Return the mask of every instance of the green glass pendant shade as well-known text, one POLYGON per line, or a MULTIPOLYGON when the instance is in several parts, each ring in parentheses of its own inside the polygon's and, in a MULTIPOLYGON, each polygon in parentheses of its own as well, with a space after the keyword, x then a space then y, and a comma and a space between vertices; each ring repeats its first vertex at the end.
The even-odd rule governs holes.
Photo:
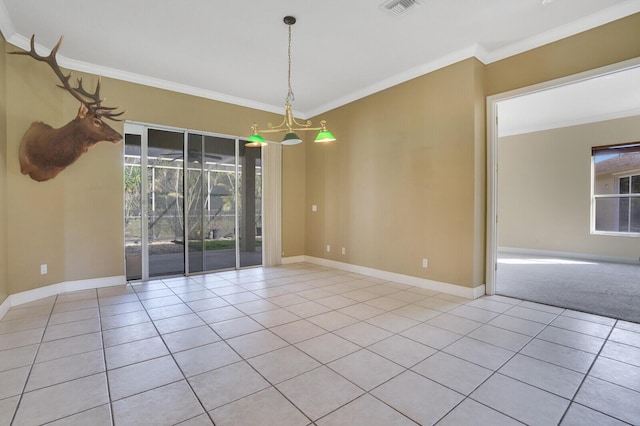
POLYGON ((258 134, 253 134, 247 139, 248 141, 245 145, 245 146, 252 147, 258 147, 266 143, 265 139, 260 135, 258 134))
POLYGON ((315 142, 320 143, 327 142, 331 142, 336 140, 335 136, 329 131, 328 130, 324 130, 319 132, 314 141, 315 142))

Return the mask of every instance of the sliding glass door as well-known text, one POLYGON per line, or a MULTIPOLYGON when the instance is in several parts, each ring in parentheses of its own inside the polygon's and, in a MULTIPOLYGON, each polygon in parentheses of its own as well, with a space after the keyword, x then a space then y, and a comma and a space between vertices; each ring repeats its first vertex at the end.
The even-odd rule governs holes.
POLYGON ((188 142, 188 191, 187 198, 189 215, 188 219, 189 233, 189 271, 194 272, 201 272, 213 270, 236 268, 236 227, 235 208, 237 175, 236 170, 236 153, 235 140, 231 139, 189 133, 188 142))
POLYGON ((185 273, 184 257, 185 251, 184 239, 183 152, 184 139, 181 133, 163 130, 149 129, 147 143, 146 187, 147 219, 146 223, 148 246, 148 269, 149 277, 176 275, 185 273))
POLYGON ((244 142, 233 138, 175 130, 160 129, 127 123, 125 129, 125 243, 127 279, 145 279, 237 268, 262 264, 261 237, 262 202, 261 148, 244 148, 244 142))

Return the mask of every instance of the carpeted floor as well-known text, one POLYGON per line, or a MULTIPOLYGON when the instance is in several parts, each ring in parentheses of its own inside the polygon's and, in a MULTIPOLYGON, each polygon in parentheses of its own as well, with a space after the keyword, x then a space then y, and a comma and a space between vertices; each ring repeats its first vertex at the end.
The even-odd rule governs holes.
POLYGON ((496 289, 497 294, 605 316, 640 323, 640 265, 608 263, 540 256, 504 253, 499 253, 496 289))

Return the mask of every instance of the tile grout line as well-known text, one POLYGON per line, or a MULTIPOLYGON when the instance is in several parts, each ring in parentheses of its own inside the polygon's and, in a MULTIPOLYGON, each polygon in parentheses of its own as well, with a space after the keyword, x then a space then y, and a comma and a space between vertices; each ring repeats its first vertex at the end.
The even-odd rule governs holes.
MULTIPOLYGON (((300 351, 311 358, 320 363, 319 365, 311 369, 289 378, 277 384, 282 383, 323 367, 327 368, 334 372, 344 379, 349 380, 330 368, 327 364, 315 358, 301 349, 296 346, 297 345, 286 340, 279 336, 270 329, 274 327, 267 327, 255 320, 252 316, 252 314, 248 314, 241 310, 240 310, 244 315, 248 317, 257 322, 266 330, 270 332, 287 343, 287 347, 292 347, 300 351)), ((225 339, 221 337, 225 343, 231 347, 240 357, 244 362, 248 365, 273 388, 303 415, 312 423, 309 424, 315 425, 316 420, 311 419, 306 412, 299 407, 284 394, 282 392, 275 383, 272 382, 255 368, 251 363, 235 350, 232 346, 227 343, 225 339)), ((231 401, 223 405, 224 406, 232 403, 247 397, 255 394, 264 390, 264 389, 257 391, 233 401, 231 401)), ((307 317, 299 317, 298 319, 287 323, 280 324, 277 326, 284 325, 302 320, 307 321, 307 317)), ((279 307, 272 310, 283 309, 288 312, 292 313, 297 316, 299 316, 287 309, 287 307, 275 304, 279 307)), ((320 305, 325 306, 331 310, 323 313, 317 315, 322 315, 326 313, 334 312, 338 312, 337 310, 329 307, 320 303, 320 305)), ((332 334, 336 335, 330 330, 328 330, 315 324, 313 324, 327 332, 321 335, 332 334)), ((264 355, 268 353, 274 352, 283 348, 278 348, 250 358, 249 359, 264 355)), ((314 300, 308 299, 305 296, 300 296, 308 301, 300 303, 306 303, 308 302, 319 303, 314 300)), ((332 411, 331 412, 341 408, 345 405, 353 401, 353 400, 348 401, 348 402, 332 411)), ((258 295, 262 300, 269 302, 268 298, 265 298, 258 295)), ((238 337, 245 335, 251 334, 252 332, 246 333, 239 336, 233 336, 238 337)), ((285 294, 296 294, 299 292, 289 292, 285 294)), ((228 302, 237 309, 236 304, 228 302)), ((317 420, 318 420, 330 414, 329 412, 317 420)), ((253 314, 257 314, 265 312, 270 312, 268 311, 257 312, 253 314)), ((312 339, 313 337, 309 338, 300 342, 312 339)), ((363 395, 361 395, 353 399, 355 400, 363 395)), ((333 285, 334 284, 329 284, 326 286, 333 285)), ((359 386, 354 383, 355 386, 359 387, 359 386)), ((364 392, 367 393, 367 391, 363 389, 364 392)), ((288 285, 287 283, 282 285, 288 285)), ((332 296, 326 296, 329 297, 334 297, 332 296)), ((348 356, 348 354, 344 356, 348 356)), ((348 382, 352 383, 351 381, 348 382)))
MULTIPOLYGON (((407 415, 399 411, 395 408, 389 405, 385 402, 381 400, 374 395, 370 393, 372 389, 373 390, 392 380, 400 375, 409 371, 410 371, 423 377, 425 377, 417 373, 410 369, 424 360, 419 361, 410 367, 405 367, 396 363, 396 362, 374 352, 373 352, 366 347, 358 344, 347 339, 348 341, 357 345, 360 349, 354 352, 346 354, 340 357, 330 361, 329 363, 325 363, 321 362, 319 366, 312 369, 308 371, 288 379, 286 380, 290 380, 301 375, 320 368, 324 366, 337 374, 341 377, 364 391, 364 394, 357 397, 336 408, 330 412, 318 419, 319 420, 342 408, 350 403, 366 394, 369 395, 395 411, 399 413, 405 417, 411 419, 407 415), (373 388, 369 391, 363 388, 338 372, 332 369, 328 364, 337 360, 345 358, 354 353, 361 350, 366 350, 373 353, 378 356, 380 356, 384 359, 397 365, 403 368, 404 370, 386 380, 373 388)), ((365 303, 369 300, 372 300, 384 297, 389 297, 393 299, 401 302, 405 302, 405 305, 402 306, 395 309, 388 309, 384 312, 371 318, 384 315, 388 313, 393 313, 396 309, 400 309, 407 306, 414 305, 416 303, 411 303, 404 300, 394 298, 390 295, 403 291, 406 291, 406 289, 397 289, 397 291, 392 292, 381 295, 377 293, 376 297, 375 297, 366 301, 358 301, 353 298, 354 304, 352 305, 348 305, 347 307, 356 305, 362 303, 366 304, 369 306, 376 307, 376 306, 365 303)), ((461 303, 447 311, 438 311, 438 315, 434 317, 424 321, 416 320, 418 323, 406 329, 404 329, 399 332, 395 332, 382 328, 381 329, 392 333, 392 335, 387 337, 388 338, 395 336, 399 336, 404 337, 400 333, 414 327, 422 324, 426 324, 429 320, 442 315, 445 314, 455 315, 448 312, 458 307, 466 305, 466 303, 461 303)), ((311 317, 334 312, 341 313, 340 309, 346 308, 344 307, 335 309, 316 301, 319 299, 309 299, 309 301, 320 304, 332 310, 320 314, 311 316, 311 317)), ((335 331, 343 329, 349 327, 350 325, 331 330, 321 327, 327 332, 324 334, 331 334, 338 337, 342 338, 341 336, 335 333, 335 331)), ((368 323, 369 318, 365 320, 362 320, 358 318, 352 317, 359 322, 356 323, 364 323, 370 325, 374 327, 380 328, 375 325, 368 323)), ((425 300, 436 296, 441 293, 437 293, 432 295, 424 297, 424 298, 420 300, 425 300)), ((298 348, 295 344, 289 344, 300 350, 305 353, 312 358, 315 359, 313 356, 307 353, 303 350, 298 348)), ((436 383, 447 388, 454 392, 459 393, 445 385, 439 383, 434 381, 436 383)), ((460 338, 455 340, 456 341, 449 343, 452 344, 466 336, 466 334, 460 336, 460 338)), ((449 331, 432 324, 427 324, 445 331, 449 331)), ((419 344, 424 345, 423 343, 414 340, 409 338, 406 338, 413 341, 419 344)), ((400 314, 396 314, 406 318, 414 320, 414 318, 408 317, 400 314)), ((459 318, 463 318, 461 319, 475 321, 465 317, 460 317, 456 315, 459 318)), ((309 317, 305 317, 301 319, 306 321, 309 317)), ((436 349, 437 353, 443 351, 436 349)), ((334 296, 339 295, 343 294, 336 293, 334 296)), ((483 326, 487 322, 481 323, 483 326)), ((428 380, 433 380, 427 377, 428 380)), ((288 311, 285 306, 284 309, 288 311)), ((343 315, 351 316, 347 314, 343 315)), ((313 338, 309 338, 308 341, 313 338)), ((329 297, 334 297, 332 296, 326 296, 329 297)), ((481 308, 475 308, 478 309, 483 309, 481 308)), ((457 303, 456 301, 452 303, 457 303)), ((488 310, 487 310, 489 312, 493 312, 488 310)), ((467 333, 468 334, 474 330, 467 333)), ((486 343, 485 341, 481 343, 486 343)), ((435 353, 431 355, 432 357, 435 353)), ((468 362, 470 361, 462 360, 468 362)), ((462 400, 466 399, 466 395, 464 399, 462 400)), ((474 363, 472 364, 479 365, 474 363)), ((251 315, 245 314, 249 316, 251 315)), ((425 346, 429 347, 428 345, 425 346)), ((343 296, 348 297, 349 296, 343 296)))
MULTIPOLYGON (((446 354, 478 366, 483 368, 487 368, 475 363, 465 360, 454 355, 449 354, 442 351, 447 347, 455 343, 465 337, 476 329, 482 326, 488 324, 485 321, 482 325, 472 330, 465 334, 462 334, 461 337, 452 342, 444 347, 440 349, 432 348, 437 351, 423 360, 417 362, 410 367, 405 367, 400 365, 404 370, 382 382, 370 390, 366 390, 342 375, 334 370, 326 364, 322 364, 333 371, 341 377, 363 390, 365 394, 370 396, 374 398, 386 406, 397 412, 414 423, 414 420, 406 414, 400 411, 379 398, 375 395, 370 392, 380 387, 401 375, 410 372, 418 375, 422 377, 448 389, 451 391, 463 396, 462 400, 454 406, 439 419, 436 422, 436 423, 440 421, 447 415, 468 398, 468 396, 463 394, 448 386, 438 382, 432 379, 412 370, 412 368, 423 362, 438 353, 444 353, 446 354)), ((389 338, 395 336, 405 337, 400 334, 402 332, 419 325, 426 324, 445 331, 449 331, 450 330, 443 329, 433 324, 428 324, 429 319, 424 321, 421 321, 417 324, 413 326, 399 332, 393 332, 392 336, 387 337, 389 338)), ((395 361, 391 360, 368 349, 368 347, 362 347, 362 345, 360 350, 367 350, 375 354, 380 356, 384 359, 394 363, 398 365, 395 361)), ((333 410, 329 413, 322 417, 323 418, 340 409, 352 402, 352 400, 333 410)), ((439 311, 439 313, 436 317, 446 314, 455 315, 448 312, 456 308, 453 308, 448 311, 439 311)), ((410 338, 406 337, 406 338, 419 344, 424 345, 431 348, 431 347, 420 342, 414 340, 410 338)), ((348 354, 337 359, 342 359, 352 354, 348 354)), ((455 307, 458 307, 466 305, 466 303, 462 303, 455 307)), ((458 317, 468 320, 475 321, 468 318, 462 317, 458 317)), ((432 295, 422 300, 425 300, 436 295, 432 295)), ((391 309, 385 312, 386 313, 393 312, 391 309)), ((361 395, 354 399, 354 400, 362 397, 364 395, 361 395)), ((489 379, 493 374, 492 373, 485 381, 489 379)), ((362 322, 366 322, 366 320, 359 320, 362 322)), ((514 356, 519 352, 515 352, 513 356, 514 356)), ((482 383, 475 388, 477 389, 482 383)), ((531 340, 535 337, 531 337, 530 341, 531 340)), ((330 334, 334 332, 329 331, 330 334)), ((333 360, 330 362, 334 362, 335 360, 333 360)), ((495 369, 494 373, 497 371, 495 369)), ((509 361, 507 360, 505 363, 509 361)), ((505 415, 507 414, 501 413, 505 415)))
MULTIPOLYGON (((299 407, 284 394, 282 392, 275 383, 272 382, 255 368, 250 362, 241 355, 230 345, 229 345, 241 358, 248 365, 274 389, 304 416, 308 419, 311 425, 316 425, 315 420, 312 420, 305 411, 304 411, 299 407)), ((284 339, 275 333, 270 329, 274 327, 267 327, 255 320, 252 316, 252 314, 248 314, 241 310, 240 310, 244 315, 259 323, 262 327, 275 335, 287 343, 287 347, 293 347, 298 350, 315 360, 319 361, 297 347, 296 345, 284 339)), ((311 371, 313 371, 326 366, 326 364, 319 362, 319 365, 311 369, 290 378, 277 384, 283 383, 294 378, 298 377, 311 371)), ((306 318, 300 317, 294 313, 287 309, 287 307, 275 304, 279 307, 273 310, 279 309, 283 309, 287 312, 291 313, 299 317, 299 319, 289 322, 281 324, 277 326, 284 325, 302 320, 306 320, 306 318)), ((247 397, 255 394, 264 390, 265 389, 252 393, 236 400, 223 405, 224 406, 247 397)), ((249 359, 253 358, 269 353, 274 352, 283 348, 279 348, 250 358, 249 359)), ((307 300, 306 302, 300 302, 303 303, 311 302, 318 303, 313 300, 308 299, 303 296, 300 296, 307 300)), ((297 294, 297 292, 287 292, 286 295, 293 294, 297 294)), ((258 295, 263 300, 270 302, 268 299, 258 295)), ((327 332, 322 335, 331 333, 331 331, 324 329, 327 332)), ((254 314, 257 314, 270 311, 255 312, 254 314)), ((231 305, 238 309, 233 302, 231 305)), ((329 312, 333 312, 336 310, 331 310, 329 312)), ((247 333, 243 335, 251 334, 252 333, 247 333)), ((226 339, 223 339, 225 342, 226 344, 226 339)), ((288 285, 287 283, 282 285, 288 285)), ((310 338, 305 340, 310 340, 310 338)))
MULTIPOLYGON (((486 407, 501 414, 520 422, 520 420, 516 419, 510 415, 501 411, 494 407, 490 407, 483 403, 471 397, 471 394, 478 390, 483 385, 487 382, 498 373, 498 371, 519 354, 522 349, 533 340, 549 326, 551 322, 549 322, 535 335, 530 338, 525 345, 524 345, 504 362, 500 366, 493 370, 491 374, 471 391, 468 395, 464 395, 463 399, 440 418, 436 423, 439 422, 466 400, 469 399, 486 407)), ((550 392, 527 383, 520 380, 511 378, 512 379, 548 393, 550 392)), ((564 310, 561 312, 556 314, 554 320, 564 312, 564 310)), ((520 305, 520 303, 513 306, 515 307, 520 305)))
MULTIPOLYGON (((443 417, 460 404, 467 398, 467 396, 457 391, 430 378, 424 376, 418 373, 411 369, 425 360, 422 360, 417 362, 410 367, 406 367, 402 365, 398 364, 394 361, 387 358, 372 351, 368 347, 364 347, 354 342, 352 342, 361 348, 357 352, 360 350, 366 350, 380 356, 384 359, 397 365, 398 365, 404 369, 397 374, 387 379, 383 382, 377 385, 373 388, 369 390, 363 388, 338 372, 334 370, 328 365, 330 363, 322 363, 321 366, 324 366, 337 374, 341 377, 364 391, 364 394, 357 397, 353 400, 351 400, 340 406, 318 419, 319 420, 342 408, 357 399, 362 397, 364 395, 368 395, 374 398, 386 406, 397 412, 406 418, 413 422, 414 420, 394 407, 383 401, 370 392, 380 387, 401 375, 410 372, 421 376, 450 390, 463 396, 463 399, 450 410, 449 412, 445 413, 443 417)), ((419 344, 424 345, 430 348, 431 347, 422 343, 401 335, 400 333, 414 327, 424 324, 428 323, 429 319, 424 321, 418 321, 418 324, 405 329, 398 332, 392 332, 393 334, 387 337, 388 338, 396 336, 404 337, 419 344)), ((473 331, 472 329, 469 333, 461 335, 461 337, 452 342, 448 345, 440 349, 432 348, 437 351, 426 358, 427 359, 436 354, 442 352, 443 349, 453 344, 461 339, 466 336, 473 331)), ((328 333, 341 337, 333 332, 342 329, 349 327, 350 326, 346 326, 332 331, 328 330, 327 329, 328 333)), ((356 352, 353 352, 340 357, 329 362, 333 362, 347 357, 356 352)), ((430 319, 449 313, 449 311, 437 311, 440 313, 434 317, 430 319)), ((395 310, 386 310, 388 311, 376 316, 386 315, 384 314, 392 312, 395 310)), ((361 320, 356 318, 359 322, 369 324, 367 320, 361 320)), ((428 324, 434 327, 446 331, 450 331, 441 328, 436 325, 428 324)), ((421 300, 425 300, 434 296, 436 296, 432 295, 427 297, 421 300)), ((390 293, 380 297, 386 297, 394 293, 390 293)), ((463 306, 467 304, 462 303, 455 307, 463 306)), ((333 310, 332 312, 340 312, 337 310, 333 310)), ((469 318, 459 317, 465 319, 470 320, 469 318)), ((392 331, 384 329, 383 330, 391 332, 392 331)), ((451 355, 459 359, 462 359, 453 355, 451 355)), ((410 302, 409 304, 404 306, 412 305, 410 302)), ((319 366, 314 369, 320 368, 319 366)), ((375 327, 375 325, 370 324, 375 327)), ((470 361, 462 360, 468 362, 470 361)), ((471 363, 477 365, 479 364, 471 363)), ((456 308, 452 308, 451 310, 456 308)), ((485 323, 481 323, 484 325, 485 323)), ((310 356, 312 355, 306 354, 310 356)))
MULTIPOLYGON (((560 423, 563 421, 571 406, 575 403, 581 405, 583 405, 575 401, 575 399, 582 388, 591 371, 598 360, 604 348, 615 328, 619 320, 616 320, 610 330, 607 336, 604 340, 598 352, 594 358, 588 370, 585 374, 583 378, 571 399, 569 404, 559 422, 560 423)), ((600 411, 594 408, 586 406, 590 409, 617 420, 621 420, 609 414, 600 411)))
POLYGON ((100 303, 100 298, 97 289, 96 291, 96 295, 98 307, 98 316, 102 350, 105 379, 106 379, 107 394, 109 401, 109 409, 111 420, 111 426, 115 426, 115 418, 113 406, 113 402, 111 396, 111 391, 108 371, 107 364, 106 347, 104 339, 104 335, 102 325, 102 313, 101 311, 102 307, 100 303))
MULTIPOLYGON (((200 317, 199 312, 190 307, 187 302, 182 301, 181 303, 187 305, 194 315, 195 315, 201 320, 221 339, 220 341, 225 343, 232 350, 237 354, 241 361, 234 362, 227 365, 239 364, 237 363, 244 362, 250 367, 277 391, 288 401, 302 413, 312 423, 314 422, 301 410, 291 401, 285 395, 281 393, 279 389, 258 371, 239 353, 232 346, 228 344, 226 339, 221 336, 214 330, 210 324, 200 317)), ((189 385, 194 394, 213 423, 210 413, 206 409, 195 391, 192 387, 188 379, 184 374, 178 363, 175 360, 172 353, 167 346, 167 348, 177 366, 180 370, 185 380, 189 385)), ((262 391, 266 389, 265 388, 249 394, 237 399, 233 401, 230 401, 217 408, 230 404, 239 400, 255 394, 262 391)), ((222 296, 218 295, 214 290, 209 289, 215 297, 220 297, 231 306, 235 306, 235 304, 228 301, 222 296)), ((242 285, 237 283, 233 283, 227 280, 231 285, 223 287, 237 286, 241 287, 246 291, 255 294, 250 290, 245 289, 242 285)), ((227 366, 223 366, 195 375, 205 374, 211 371, 214 371, 225 367, 227 366)), ((165 286, 171 290, 176 296, 182 300, 178 294, 170 287, 165 284, 165 286)), ((245 313, 244 311, 240 311, 245 316, 250 318, 255 321, 250 314, 245 313)), ((162 334, 156 329, 166 347, 166 343, 162 337, 162 334)), ((245 335, 251 334, 253 332, 248 332, 250 333, 245 333, 238 336, 233 337, 239 337, 245 335)), ((261 296, 257 295, 261 300, 269 301, 261 296)), ((264 328, 264 330, 268 330, 272 333, 274 333, 267 328, 264 328)), ((144 308, 146 312, 146 307, 142 304, 144 308)), ((294 346, 288 342, 286 342, 290 345, 294 346)), ((261 323, 260 326, 264 327, 261 323)), ((151 320, 153 324, 153 319, 151 319, 151 320)), ((236 292, 232 294, 237 294, 236 292)), ((155 322, 154 325, 155 328, 155 322)))
MULTIPOLYGON (((275 390, 284 398, 304 416, 309 420, 310 424, 315 424, 315 421, 313 420, 299 407, 285 395, 281 392, 277 385, 273 383, 266 377, 261 373, 246 359, 231 345, 227 343, 226 339, 221 336, 213 329, 212 325, 208 323, 198 315, 198 312, 193 312, 210 328, 220 337, 222 341, 226 344, 239 356, 241 360, 233 364, 240 363, 238 362, 243 362, 247 364, 252 370, 262 378, 275 390)), ((239 309, 245 316, 250 318, 255 321, 259 324, 266 330, 270 332, 287 343, 289 347, 290 346, 294 347, 299 350, 295 345, 287 341, 269 329, 272 327, 266 327, 257 321, 250 315, 239 309)), ((265 388, 249 394, 239 398, 233 401, 230 401, 215 409, 220 408, 245 398, 263 391, 269 388, 265 388)), ((235 303, 228 302, 224 297, 216 295, 218 297, 222 297, 228 303, 236 309, 238 309, 235 303)), ((307 371, 307 372, 315 370, 325 365, 321 363, 320 365, 312 369, 307 371)), ((241 335, 232 337, 233 338, 242 336, 247 335, 254 332, 249 332, 241 335)), ((268 299, 256 294, 262 300, 268 301, 268 299)), ((288 312, 291 312, 285 308, 278 305, 279 308, 284 309, 288 312)), ((267 352, 264 354, 273 352, 279 349, 275 349, 272 351, 267 352)), ((239 284, 232 284, 233 286, 238 285, 243 288, 245 288, 239 284)), ((295 377, 299 376, 306 373, 301 373, 295 377)), ((254 294, 251 290, 246 290, 245 290, 254 294)), ((293 294, 289 292, 285 294, 293 294)), ((253 314, 261 313, 261 312, 257 312, 253 314)), ((248 359, 255 358, 256 357, 252 357, 248 359)), ((258 356, 265 354, 255 355, 258 356)), ((224 366, 218 368, 224 368, 224 366)), ((216 369, 212 370, 209 371, 218 370, 216 369)), ((200 374, 204 374, 207 372, 202 373, 200 374)), ((215 294, 215 291, 212 292, 215 294)), ((294 322, 299 320, 295 320, 294 322)), ((269 311, 262 311, 267 312, 269 311)), ((307 302, 302 302, 305 303, 307 302)), ((274 309, 275 310, 278 308, 274 309)), ((283 325, 285 324, 280 324, 283 325)), ((281 349, 283 348, 278 348, 281 349)), ((213 423, 213 419, 212 420, 213 423)))
MULTIPOLYGON (((162 334, 158 329, 153 318, 149 315, 147 307, 144 304, 142 299, 140 299, 138 292, 134 287, 133 289, 144 311, 148 317, 155 330, 173 361, 183 377, 183 379, 202 408, 204 412, 211 421, 214 426, 215 426, 214 420, 204 406, 200 398, 193 388, 187 377, 177 361, 173 353, 168 346, 162 334)), ((180 299, 182 304, 186 306, 202 320, 193 309, 176 294, 171 287, 169 287, 161 278, 160 280, 165 287, 171 291, 174 295, 180 299)), ((138 393, 136 394, 141 394, 150 390, 159 388, 168 385, 164 384, 138 393)), ((199 416, 200 414, 191 418, 182 420, 179 422, 183 422, 199 416)), ((169 384, 176 383, 179 381, 170 382, 169 384)), ((130 395, 122 399, 127 398, 134 395, 130 395)), ((215 329, 211 331, 215 333, 215 329)), ((147 360, 139 362, 146 362, 147 360)), ((188 279, 190 277, 184 277, 188 279)))
MULTIPOLYGON (((50 387, 99 374, 100 372, 91 374, 63 381, 63 382, 51 384, 45 387, 36 390, 44 389, 50 387)), ((62 417, 58 419, 51 420, 51 422, 57 421, 100 407, 101 405, 93 407, 90 407, 77 412, 62 417)), ((107 391, 109 395, 108 379, 104 354, 104 345, 101 344, 103 351, 103 362, 105 378, 107 385, 107 391)), ((95 292, 95 297, 98 313, 98 322, 101 326, 101 319, 99 311, 99 299, 97 293, 97 289, 93 289, 95 292)), ((53 340, 51 342, 84 335, 93 334, 91 333, 86 333, 53 340)), ((84 320, 72 321, 68 323, 54 324, 53 325, 58 325, 69 324, 75 322, 91 320, 93 318, 85 319, 84 320)), ((53 311, 58 303, 57 297, 54 303, 51 316, 56 315, 53 311)), ((53 361, 65 358, 69 356, 79 355, 77 353, 73 355, 68 355, 50 360, 53 361)), ((62 303, 74 303, 93 299, 82 299, 77 301, 65 302, 59 302, 62 303)), ((112 411, 110 405, 111 425, 113 426, 113 420, 112 411)), ((102 331, 100 326, 99 329, 101 340, 102 342, 102 331)), ((94 351, 87 351, 85 352, 80 352, 79 354, 89 353, 94 351)), ((58 296, 64 295, 64 293, 57 295, 58 296)), ((62 312, 72 312, 76 310, 62 312)), ((109 396, 109 405, 111 401, 109 396)), ((81 308, 81 310, 86 308, 81 308)))
MULTIPOLYGON (((282 383, 294 379, 315 370, 325 367, 345 380, 363 391, 363 393, 339 406, 315 420, 312 420, 312 424, 323 419, 363 396, 368 395, 374 398, 411 421, 414 421, 393 407, 380 400, 370 393, 370 391, 362 387, 332 368, 328 364, 345 358, 359 351, 365 350, 378 356, 403 368, 399 373, 389 378, 382 383, 374 387, 372 390, 408 371, 408 368, 396 363, 396 362, 374 352, 367 348, 369 346, 364 346, 345 338, 335 333, 336 331, 341 330, 360 323, 364 323, 388 332, 393 333, 388 338, 398 335, 399 334, 372 324, 368 323, 368 319, 374 318, 394 311, 391 310, 387 310, 382 314, 363 320, 341 312, 339 310, 350 306, 354 306, 362 303, 366 304, 366 301, 359 301, 337 293, 326 297, 342 296, 352 300, 355 303, 338 308, 333 308, 316 301, 324 298, 316 299, 307 299, 310 302, 317 303, 330 309, 329 311, 307 317, 301 317, 301 320, 307 321, 324 330, 326 333, 297 342, 298 343, 310 340, 314 338, 330 334, 354 344, 359 347, 359 349, 339 357, 328 362, 321 361, 297 346, 297 344, 286 342, 291 346, 318 362, 319 362, 319 365, 309 370, 287 379, 280 383, 282 383), (358 322, 332 330, 327 329, 312 322, 308 321, 308 318, 326 314, 329 313, 337 313, 348 316, 356 320, 358 322)), ((394 292, 383 295, 376 294, 376 297, 366 300, 372 300, 383 297, 387 297, 394 292)), ((294 402, 289 400, 285 395, 283 395, 286 399, 299 409, 303 414, 309 418, 294 402)), ((288 312, 292 312, 286 308, 288 307, 281 307, 288 312)), ((278 391, 282 394, 276 385, 272 384, 278 391)), ((368 305, 380 309, 378 306, 368 305)), ((352 291, 362 289, 363 288, 358 288, 352 291)), ((409 303, 403 306, 412 305, 409 303)), ((298 294, 296 292, 288 294, 298 294)), ((397 290, 401 292, 405 290, 397 290)), ((395 300, 404 301, 397 299, 393 299, 395 300)), ((417 325, 422 323, 420 321, 417 325)))
MULTIPOLYGON (((296 346, 296 344, 291 343, 283 339, 289 346, 293 347, 298 350, 315 360, 320 362, 318 366, 297 375, 289 378, 283 382, 293 379, 302 375, 321 368, 324 367, 337 374, 345 380, 357 387, 361 389, 364 393, 340 406, 336 408, 330 412, 324 415, 320 418, 316 420, 319 420, 327 416, 333 412, 339 409, 352 402, 352 401, 361 397, 365 394, 370 394, 367 390, 362 388, 358 385, 354 383, 347 378, 343 376, 339 373, 329 367, 328 364, 316 359, 312 356, 296 346)), ((246 359, 241 355, 230 345, 229 345, 240 357, 243 361, 247 364, 279 393, 281 395, 290 403, 300 411, 311 423, 311 424, 315 424, 315 421, 313 420, 299 407, 285 395, 279 389, 276 384, 272 383, 269 379, 265 377, 246 359)), ((332 331, 319 326, 316 323, 315 325, 321 328, 327 332, 322 335, 331 334, 341 338, 343 338, 333 332, 335 331, 349 326, 342 327, 338 329, 332 331)), ((233 401, 231 401, 223 405, 224 406, 239 400, 255 394, 265 389, 254 392, 248 395, 243 396, 243 397, 233 401)), ((331 310, 323 313, 317 315, 322 315, 327 313, 336 312, 340 313, 338 309, 334 309, 321 303, 321 305, 325 306, 331 310)), ((267 330, 282 339, 282 338, 269 329, 273 327, 267 327, 262 324, 258 323, 263 327, 265 327, 264 330, 267 330)), ((290 322, 295 322, 301 320, 307 321, 308 317, 302 318, 302 317, 296 320, 290 322)), ((292 312, 285 308, 279 305, 277 306, 279 307, 273 310, 279 309, 283 309, 288 312, 292 312)), ((245 316, 249 317, 256 321, 250 314, 248 314, 241 310, 245 316)), ((337 359, 341 359, 351 354, 350 353, 329 362, 337 361, 337 359)), ((360 347, 359 351, 367 348, 357 344, 356 345, 360 347)), ((307 299, 308 302, 320 303, 315 301, 316 300, 307 299)), ((263 300, 269 301, 268 298, 261 297, 262 301, 263 300)), ((365 321, 353 318, 360 322, 364 322, 365 321)), ((275 350, 264 353, 270 353, 279 349, 273 349, 275 350)), ((328 297, 332 297, 340 294, 333 294, 333 296, 326 296, 328 297)), ((286 294, 297 294, 297 292, 293 293, 290 292, 286 294)), ((354 301, 354 305, 361 302, 354 301)), ((265 354, 259 354, 255 357, 260 356, 265 354)), ((233 306, 236 304, 228 302, 233 306)), ((242 335, 247 335, 252 333, 246 333, 242 335)), ((304 341, 309 340, 313 338, 302 340, 304 341)), ((326 286, 334 285, 332 284, 327 284, 326 286)), ((225 342, 226 344, 226 339, 222 338, 225 342)), ((282 325, 289 323, 279 324, 282 325)), ((382 295, 377 297, 383 297, 382 295)), ((238 335, 233 337, 239 337, 238 335)), ((270 312, 268 311, 262 311, 265 312, 270 312)), ((261 312, 255 312, 258 313, 263 313, 261 312)), ((303 295, 302 297, 306 299, 303 295)), ((301 303, 306 303, 305 301, 301 303)), ((402 372, 397 374, 402 374, 402 373, 402 372)), ((251 290, 246 290, 249 291, 251 290)), ((351 306, 353 305, 348 305, 351 306)), ((391 311, 386 311, 389 312, 391 311)), ((347 314, 342 314, 345 315, 347 314)), ((318 337, 320 336, 315 336, 318 337)), ((353 343, 355 342, 350 342, 353 343)), ((281 349, 283 348, 278 348, 281 349)), ((405 370, 406 372, 406 367, 405 370)))
POLYGON ((41 345, 43 342, 47 329, 50 320, 58 297, 58 295, 56 295, 51 306, 48 317, 47 321, 43 329, 37 349, 30 366, 29 371, 26 378, 16 406, 12 417, 10 423, 11 426, 15 420, 19 410, 25 393, 26 387, 36 362, 37 356, 40 350, 41 345))
MULTIPOLYGON (((184 303, 188 306, 199 319, 205 323, 207 327, 213 331, 221 340, 220 341, 225 343, 240 359, 239 361, 204 372, 197 375, 203 374, 220 369, 225 367, 243 362, 247 365, 268 383, 285 398, 291 403, 295 406, 288 398, 279 391, 274 384, 273 384, 250 364, 233 346, 228 343, 225 338, 218 334, 212 326, 199 315, 199 311, 196 311, 190 306, 185 302, 184 303)), ((247 397, 258 393, 269 388, 265 388, 249 394, 235 400, 226 403, 222 405, 211 410, 213 411, 226 405, 230 404, 247 397)), ((196 396, 214 425, 215 426, 215 422, 210 412, 206 410, 199 397, 192 387, 192 390, 196 396)), ((233 306, 236 310, 235 304, 229 301, 222 296, 218 295, 214 290, 209 290, 216 296, 214 297, 219 297, 231 306, 233 306)), ((251 291, 246 289, 239 284, 228 281, 231 285, 229 286, 238 286, 242 288, 246 291, 255 294, 251 291)), ((302 410, 298 410, 306 417, 311 421, 302 410)), ((260 300, 266 300, 266 299, 256 294, 256 296, 260 298, 260 300)), ((191 385, 185 375, 185 379, 191 388, 191 385)), ((241 311, 245 316, 249 317, 251 316, 241 311)), ((240 336, 248 334, 252 333, 241 334, 240 336)), ((233 337, 239 337, 238 335, 233 337)), ((180 368, 179 364, 177 368, 180 368)), ((239 294, 237 293, 231 293, 234 294, 239 294)), ((196 375, 191 377, 198 376, 196 375)))

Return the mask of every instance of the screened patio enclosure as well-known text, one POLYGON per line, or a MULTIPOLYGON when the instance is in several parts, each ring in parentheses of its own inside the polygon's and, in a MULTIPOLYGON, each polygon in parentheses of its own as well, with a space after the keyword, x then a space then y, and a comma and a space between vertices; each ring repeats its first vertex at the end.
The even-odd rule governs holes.
POLYGON ((125 127, 124 182, 126 276, 128 280, 145 280, 155 277, 183 275, 258 265, 262 265, 262 148, 248 148, 237 138, 192 132, 186 130, 161 128, 127 123, 125 127))

